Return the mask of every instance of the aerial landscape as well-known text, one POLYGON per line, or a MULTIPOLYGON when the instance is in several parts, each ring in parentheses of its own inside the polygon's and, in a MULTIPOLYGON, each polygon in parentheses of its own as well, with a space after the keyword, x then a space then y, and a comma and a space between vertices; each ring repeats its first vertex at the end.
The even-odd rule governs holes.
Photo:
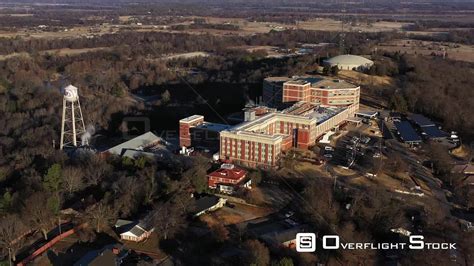
POLYGON ((0 1, 0 265, 230 265, 281 266, 304 265, 474 265, 474 1, 306 0, 29 0, 0 1))

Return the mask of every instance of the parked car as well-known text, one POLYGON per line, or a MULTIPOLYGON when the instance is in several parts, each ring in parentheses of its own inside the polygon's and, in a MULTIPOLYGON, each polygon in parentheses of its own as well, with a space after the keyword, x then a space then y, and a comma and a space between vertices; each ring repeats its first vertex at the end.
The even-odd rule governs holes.
POLYGON ((334 148, 330 146, 325 146, 325 151, 334 151, 334 148))

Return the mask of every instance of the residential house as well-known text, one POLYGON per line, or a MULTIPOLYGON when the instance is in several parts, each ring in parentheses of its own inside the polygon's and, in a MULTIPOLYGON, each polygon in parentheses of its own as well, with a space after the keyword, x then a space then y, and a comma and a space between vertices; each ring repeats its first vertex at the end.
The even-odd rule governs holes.
POLYGON ((154 230, 154 227, 149 224, 150 223, 143 222, 124 220, 120 219, 116 221, 115 227, 120 236, 121 239, 124 240, 136 242, 140 242, 148 238, 154 230))
POLYGON ((87 253, 79 260, 73 266, 113 266, 122 265, 123 261, 128 255, 129 251, 125 249, 120 245, 115 245, 111 244, 113 245, 108 245, 99 250, 94 250, 87 253))
POLYGON ((202 215, 208 212, 211 212, 223 207, 228 199, 221 198, 216 196, 208 195, 210 196, 205 196, 200 198, 196 200, 195 205, 196 209, 195 210, 195 217, 202 215))
POLYGON ((282 221, 267 220, 262 222, 256 223, 249 223, 248 227, 249 233, 271 246, 279 247, 296 248, 296 234, 309 231, 307 225, 302 225, 288 218, 282 221))

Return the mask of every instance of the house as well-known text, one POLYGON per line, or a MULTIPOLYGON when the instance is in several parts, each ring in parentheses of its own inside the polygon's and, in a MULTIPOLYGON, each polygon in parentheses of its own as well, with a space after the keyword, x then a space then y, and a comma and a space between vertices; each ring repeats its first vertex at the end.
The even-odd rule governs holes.
POLYGON ((233 164, 222 164, 219 169, 208 174, 208 186, 212 189, 216 189, 220 192, 228 194, 233 194, 237 189, 242 188, 251 189, 251 179, 247 177, 247 171, 234 166, 233 164))
POLYGON ((307 225, 302 225, 296 222, 289 218, 282 221, 267 220, 262 222, 248 224, 248 229, 251 234, 266 243, 271 246, 278 247, 296 248, 296 234, 309 231, 307 225))
POLYGON ((149 223, 119 219, 116 223, 115 227, 120 236, 121 239, 124 240, 136 242, 140 242, 148 238, 155 229, 149 223))
POLYGON ((296 248, 296 234, 299 233, 304 232, 303 228, 299 227, 292 227, 294 228, 290 228, 283 230, 269 232, 260 236, 260 239, 270 245, 277 246, 281 246, 289 248, 296 248))
POLYGON ((200 198, 196 200, 195 205, 196 209, 195 210, 195 215, 193 216, 197 217, 208 212, 211 212, 223 207, 228 199, 221 198, 216 196, 214 196, 208 195, 210 196, 205 196, 200 198))
POLYGON ((73 266, 112 266, 121 265, 123 261, 128 255, 130 251, 123 249, 122 245, 115 245, 111 244, 113 245, 108 245, 99 250, 94 250, 87 253, 79 260, 73 266))

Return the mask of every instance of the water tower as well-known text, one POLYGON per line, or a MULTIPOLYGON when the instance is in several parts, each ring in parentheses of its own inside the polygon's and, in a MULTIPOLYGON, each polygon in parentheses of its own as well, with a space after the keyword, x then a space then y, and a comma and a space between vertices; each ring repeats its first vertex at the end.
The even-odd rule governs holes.
POLYGON ((69 84, 68 86, 63 89, 63 109, 62 113, 61 134, 60 147, 61 151, 64 147, 77 147, 78 137, 87 132, 86 130, 81 109, 80 104, 78 92, 78 88, 69 84))

